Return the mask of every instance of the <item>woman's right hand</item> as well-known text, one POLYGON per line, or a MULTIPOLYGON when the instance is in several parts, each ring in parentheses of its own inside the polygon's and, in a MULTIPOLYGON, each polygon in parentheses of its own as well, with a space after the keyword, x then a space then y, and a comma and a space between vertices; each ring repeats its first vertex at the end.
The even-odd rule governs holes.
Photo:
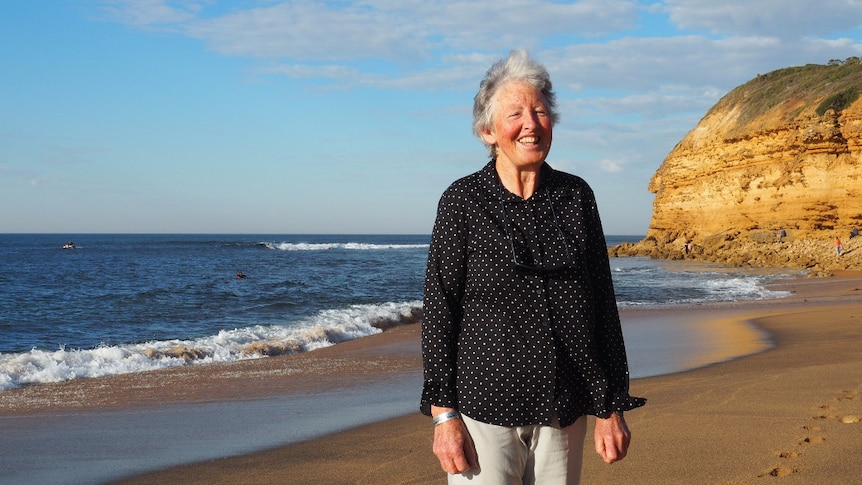
MULTIPOLYGON (((478 467, 478 461, 473 442, 466 427, 461 418, 449 420, 435 426, 434 433, 433 452, 440 462, 442 469, 450 474, 459 474, 478 467)), ((433 406, 432 411, 433 416, 452 410, 452 409, 433 406)))

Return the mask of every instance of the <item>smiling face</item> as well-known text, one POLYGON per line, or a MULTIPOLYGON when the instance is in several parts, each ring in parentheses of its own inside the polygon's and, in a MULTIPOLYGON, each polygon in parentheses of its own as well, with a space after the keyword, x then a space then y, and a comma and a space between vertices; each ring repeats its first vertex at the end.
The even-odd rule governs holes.
POLYGON ((524 82, 510 82, 499 88, 492 98, 492 120, 490 128, 480 133, 487 144, 496 146, 497 162, 506 164, 517 170, 534 170, 541 166, 550 151, 553 127, 550 111, 541 92, 524 82))

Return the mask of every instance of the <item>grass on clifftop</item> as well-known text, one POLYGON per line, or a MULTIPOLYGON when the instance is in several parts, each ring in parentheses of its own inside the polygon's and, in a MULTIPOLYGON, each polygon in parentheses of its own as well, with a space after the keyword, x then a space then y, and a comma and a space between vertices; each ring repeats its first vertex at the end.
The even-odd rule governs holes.
POLYGON ((859 98, 859 91, 862 86, 862 59, 854 56, 844 61, 832 61, 827 65, 810 64, 805 66, 784 68, 761 75, 734 89, 722 98, 709 112, 718 109, 728 110, 735 107, 741 111, 738 120, 738 128, 742 128, 752 121, 767 113, 774 108, 785 103, 802 104, 791 111, 790 118, 781 121, 789 122, 806 109, 818 104, 814 111, 820 116, 830 109, 840 112, 859 98))

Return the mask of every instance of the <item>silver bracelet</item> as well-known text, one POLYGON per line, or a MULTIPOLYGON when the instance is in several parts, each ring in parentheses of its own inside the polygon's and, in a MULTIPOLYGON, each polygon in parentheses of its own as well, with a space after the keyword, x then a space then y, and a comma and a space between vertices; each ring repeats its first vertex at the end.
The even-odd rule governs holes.
POLYGON ((460 416, 459 411, 453 410, 443 413, 442 413, 433 418, 432 422, 434 426, 436 426, 446 421, 453 419, 459 418, 460 416))

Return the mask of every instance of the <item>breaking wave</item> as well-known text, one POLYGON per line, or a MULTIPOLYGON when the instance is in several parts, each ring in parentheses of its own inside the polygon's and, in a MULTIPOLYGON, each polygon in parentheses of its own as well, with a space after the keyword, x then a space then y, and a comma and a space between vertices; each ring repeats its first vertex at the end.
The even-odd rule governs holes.
POLYGON ((0 354, 0 390, 7 390, 34 383, 56 382, 80 378, 97 377, 167 368, 185 365, 233 361, 304 352, 379 333, 386 328, 416 322, 421 318, 422 301, 398 303, 354 305, 341 309, 321 311, 315 315, 290 325, 259 325, 220 331, 215 335, 189 340, 168 340, 109 346, 105 345, 90 349, 67 349, 63 347, 53 351, 34 349, 29 352, 0 354))

